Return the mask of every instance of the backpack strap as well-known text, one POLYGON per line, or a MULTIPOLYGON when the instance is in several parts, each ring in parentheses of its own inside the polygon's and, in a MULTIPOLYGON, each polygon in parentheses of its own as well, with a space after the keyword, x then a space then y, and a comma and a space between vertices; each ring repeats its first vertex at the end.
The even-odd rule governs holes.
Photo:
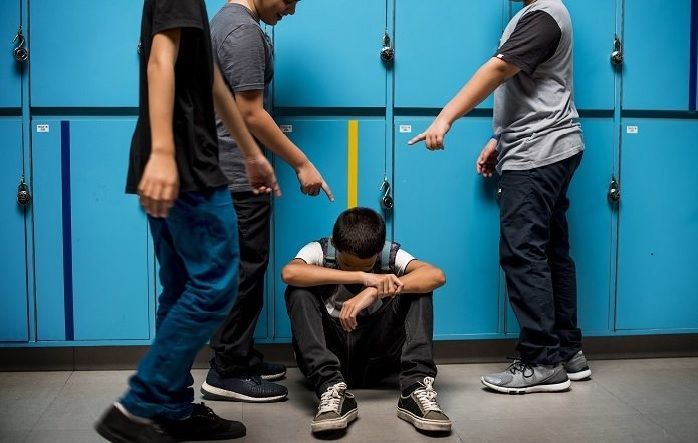
POLYGON ((323 267, 332 268, 337 268, 336 257, 336 249, 332 243, 331 237, 326 237, 318 240, 321 246, 323 254, 323 267))
POLYGON ((397 252, 400 248, 400 243, 394 242, 386 241, 381 252, 379 260, 379 268, 382 273, 391 273, 394 268, 396 259, 397 252))

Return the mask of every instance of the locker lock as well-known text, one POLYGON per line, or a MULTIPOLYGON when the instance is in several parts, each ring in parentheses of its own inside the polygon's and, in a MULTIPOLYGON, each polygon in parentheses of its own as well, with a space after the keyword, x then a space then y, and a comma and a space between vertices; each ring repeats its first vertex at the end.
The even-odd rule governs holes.
POLYGON ((612 177, 609 187, 608 196, 609 201, 612 203, 616 203, 620 201, 621 196, 619 183, 615 177, 612 177))
POLYGON ((27 60, 29 56, 28 50, 24 47, 25 43, 25 38, 23 35, 21 26, 20 26, 14 39, 13 42, 16 46, 13 51, 13 55, 16 61, 23 62, 27 60))
POLYGON ((380 57, 384 62, 389 63, 394 60, 395 52, 392 46, 392 42, 387 30, 386 29, 383 39, 383 45, 380 52, 380 57))
POLYGON ((380 190, 383 194, 381 198, 381 205, 383 209, 389 211, 393 209, 394 205, 394 201, 392 196, 390 195, 391 191, 391 186, 388 180, 385 178, 380 188, 380 190))
POLYGON ((613 50, 610 58, 612 65, 619 66, 623 64, 624 58, 622 43, 619 37, 616 35, 614 39, 613 50))
POLYGON ((24 182, 24 177, 22 176, 19 183, 17 191, 17 197, 16 197, 18 205, 24 208, 30 204, 32 199, 31 193, 30 193, 28 185, 24 182))

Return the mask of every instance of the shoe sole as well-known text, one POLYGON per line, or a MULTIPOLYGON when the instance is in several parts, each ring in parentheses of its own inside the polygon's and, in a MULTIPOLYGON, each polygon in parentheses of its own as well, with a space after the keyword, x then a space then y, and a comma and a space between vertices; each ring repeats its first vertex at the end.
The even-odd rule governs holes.
POLYGON ((94 427, 97 433, 106 440, 113 443, 132 443, 133 440, 115 433, 109 428, 103 424, 99 423, 94 427))
POLYGON ((410 423, 415 427, 421 430, 428 431, 439 431, 443 432, 447 431, 451 431, 452 426, 450 422, 444 423, 446 422, 441 421, 425 419, 419 417, 408 411, 398 407, 397 413, 397 417, 410 423))
POLYGON ((586 379, 590 377, 591 375, 591 370, 589 369, 585 369, 587 370, 584 370, 573 373, 568 372, 567 374, 569 379, 573 381, 578 381, 586 379))
POLYGON ((320 422, 311 422, 311 431, 314 433, 341 430, 347 428, 348 424, 355 420, 358 416, 358 408, 348 412, 344 416, 334 419, 328 420, 324 420, 320 422))
POLYGON ((499 386, 489 383, 482 376, 481 381, 485 386, 498 392, 512 394, 522 394, 540 392, 559 392, 567 390, 570 388, 571 383, 569 379, 562 383, 550 384, 541 384, 523 388, 511 388, 499 386))
POLYGON ((286 375, 286 371, 285 371, 281 373, 273 374, 261 375, 261 378, 268 381, 277 381, 283 379, 286 375))
POLYGON ((237 401, 242 402, 260 403, 281 401, 286 398, 288 394, 269 397, 251 397, 235 392, 214 387, 205 382, 201 386, 200 391, 206 399, 215 400, 237 401))

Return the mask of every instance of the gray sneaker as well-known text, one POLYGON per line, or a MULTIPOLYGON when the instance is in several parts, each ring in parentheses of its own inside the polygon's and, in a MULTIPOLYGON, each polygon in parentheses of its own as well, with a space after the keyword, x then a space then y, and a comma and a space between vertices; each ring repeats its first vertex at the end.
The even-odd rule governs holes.
POLYGON ((341 382, 329 387, 321 396, 317 413, 311 423, 311 430, 313 433, 345 429, 349 423, 356 419, 358 415, 357 403, 353 394, 346 391, 347 385, 343 382, 341 382))
POLYGON ((575 381, 583 380, 588 378, 592 375, 586 358, 581 349, 566 361, 562 363, 570 380, 575 381))
POLYGON ((562 364, 553 365, 533 365, 525 363, 519 360, 515 360, 505 371, 498 373, 487 375, 481 378, 482 383, 487 387, 496 391, 511 394, 521 394, 537 392, 557 392, 567 390, 571 383, 562 364))

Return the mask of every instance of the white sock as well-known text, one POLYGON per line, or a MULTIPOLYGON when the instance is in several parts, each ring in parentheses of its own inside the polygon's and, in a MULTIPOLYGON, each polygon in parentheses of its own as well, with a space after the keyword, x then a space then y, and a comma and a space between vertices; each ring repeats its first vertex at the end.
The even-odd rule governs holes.
POLYGON ((152 424, 153 422, 152 420, 134 415, 127 410, 120 402, 115 402, 114 405, 119 411, 123 413, 126 417, 135 422, 145 424, 152 424))

